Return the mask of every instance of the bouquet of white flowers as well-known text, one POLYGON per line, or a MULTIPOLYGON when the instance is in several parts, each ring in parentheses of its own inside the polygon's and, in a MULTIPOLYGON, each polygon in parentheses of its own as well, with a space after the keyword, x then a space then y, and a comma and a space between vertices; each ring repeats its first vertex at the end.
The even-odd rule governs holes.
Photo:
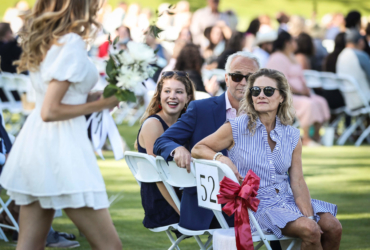
MULTIPOLYGON (((150 65, 156 61, 156 54, 154 50, 146 44, 131 41, 127 43, 127 49, 116 52, 110 53, 106 68, 107 80, 109 84, 106 86, 103 93, 104 97, 116 96, 118 100, 135 102, 136 98, 134 93, 136 89, 141 87, 140 85, 148 78, 153 76, 155 72, 155 67, 150 65)), ((116 38, 113 43, 114 48, 118 40, 116 38)))

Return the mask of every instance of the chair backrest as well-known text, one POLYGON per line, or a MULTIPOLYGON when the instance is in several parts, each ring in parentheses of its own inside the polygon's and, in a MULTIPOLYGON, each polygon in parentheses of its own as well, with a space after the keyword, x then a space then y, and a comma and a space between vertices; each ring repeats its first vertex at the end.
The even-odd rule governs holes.
POLYGON ((339 87, 336 74, 335 74, 331 72, 320 72, 320 77, 322 85, 322 88, 326 90, 335 90, 339 88, 339 87))
MULTIPOLYGON (((222 180, 225 176, 229 178, 235 182, 239 184, 235 175, 232 171, 227 165, 222 163, 218 161, 214 161, 199 159, 194 159, 194 163, 195 171, 196 175, 199 171, 199 169, 201 164, 216 168, 218 173, 218 180, 222 180)), ((222 228, 226 229, 229 228, 229 227, 225 219, 222 214, 222 212, 214 209, 211 209, 214 213, 218 221, 222 228)), ((219 189, 216 189, 219 187, 215 186, 217 187, 212 191, 216 194, 220 193, 219 192, 219 189)), ((218 204, 217 200, 217 196, 216 201, 218 204)), ((199 195, 198 198, 199 200, 199 195)))
POLYGON ((313 70, 305 70, 303 71, 304 75, 304 79, 305 77, 307 87, 312 88, 321 88, 322 86, 320 76, 320 72, 313 70))
MULTIPOLYGON (((163 181, 165 181, 170 185, 176 187, 194 187, 196 186, 196 182, 195 175, 191 173, 188 173, 186 169, 178 167, 174 161, 170 161, 167 163, 161 156, 157 156, 156 159, 156 165, 160 175, 163 181)), ((192 168, 192 172, 194 172, 193 167, 192 168)))
POLYGON ((143 182, 151 183, 156 182, 162 181, 158 173, 154 157, 150 155, 143 153, 134 152, 130 151, 126 151, 124 155, 127 164, 134 176, 137 181, 138 181, 139 185, 143 182))
POLYGON ((174 161, 169 161, 167 165, 167 162, 160 156, 156 156, 156 164, 159 175, 166 187, 166 188, 180 212, 180 201, 176 193, 172 187, 192 187, 196 186, 196 181, 193 168, 191 173, 187 173, 186 169, 178 167, 174 161))
POLYGON ((361 90, 355 78, 349 75, 343 74, 338 74, 337 79, 339 85, 339 89, 343 96, 345 101, 346 107, 348 110, 352 110, 357 109, 363 107, 369 107, 369 104, 366 97, 361 90))
POLYGON ((196 91, 195 94, 195 99, 197 100, 206 99, 210 97, 211 97, 211 95, 205 92, 200 91, 196 91))

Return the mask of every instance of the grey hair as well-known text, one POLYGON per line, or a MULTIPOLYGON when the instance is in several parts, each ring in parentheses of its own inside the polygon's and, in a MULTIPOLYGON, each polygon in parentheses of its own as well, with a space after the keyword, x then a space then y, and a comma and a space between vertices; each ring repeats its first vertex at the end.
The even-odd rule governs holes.
POLYGON ((240 51, 233 54, 228 57, 225 65, 225 69, 226 73, 229 73, 230 71, 230 67, 231 63, 235 57, 239 56, 255 61, 258 67, 258 69, 260 68, 260 64, 258 58, 256 56, 249 52, 245 51, 240 51))

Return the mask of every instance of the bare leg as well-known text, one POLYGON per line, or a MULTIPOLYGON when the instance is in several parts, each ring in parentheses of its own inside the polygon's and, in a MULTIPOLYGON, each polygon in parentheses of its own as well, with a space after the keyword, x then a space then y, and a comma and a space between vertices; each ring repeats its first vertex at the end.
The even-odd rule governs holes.
POLYGON ((42 209, 38 201, 28 205, 21 206, 20 211, 19 224, 20 228, 19 237, 18 243, 16 249, 19 250, 30 250, 28 249, 40 250, 44 249, 47 236, 51 226, 55 210, 51 209, 42 209))
POLYGON ((285 228, 282 229, 282 233, 286 236, 297 237, 301 239, 302 239, 302 244, 301 249, 304 250, 323 250, 322 246, 321 245, 321 236, 320 229, 316 222, 312 220, 305 217, 301 217, 295 221, 288 223, 285 228))
POLYGON ((84 207, 84 208, 73 209, 69 208, 64 210, 68 216, 78 228, 86 237, 90 245, 93 250, 122 250, 122 245, 114 226, 107 208, 105 209, 95 210, 91 208, 84 207))
POLYGON ((324 250, 338 250, 340 245, 341 238, 342 232, 342 228, 341 224, 338 219, 329 213, 320 213, 320 220, 318 223, 324 233, 321 237, 321 239, 322 245, 324 250))
POLYGON ((309 128, 311 127, 302 127, 304 133, 303 134, 302 143, 303 145, 307 145, 311 140, 311 138, 309 136, 309 128))
POLYGON ((169 193, 167 189, 163 183, 164 182, 156 182, 158 188, 162 195, 165 199, 178 214, 180 215, 180 212, 172 198, 169 193))
POLYGON ((315 130, 313 138, 316 142, 320 143, 320 141, 321 137, 319 133, 322 126, 322 124, 320 123, 315 123, 314 126, 314 130, 315 130))

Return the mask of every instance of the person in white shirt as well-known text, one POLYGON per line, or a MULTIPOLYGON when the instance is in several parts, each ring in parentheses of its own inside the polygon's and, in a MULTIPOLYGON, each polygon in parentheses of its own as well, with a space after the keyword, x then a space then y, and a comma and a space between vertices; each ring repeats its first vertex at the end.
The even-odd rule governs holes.
POLYGON ((277 32, 275 31, 271 31, 263 33, 259 32, 258 31, 256 38, 255 44, 258 45, 253 49, 252 53, 258 58, 260 65, 261 68, 264 68, 273 50, 273 43, 277 38, 277 32))

